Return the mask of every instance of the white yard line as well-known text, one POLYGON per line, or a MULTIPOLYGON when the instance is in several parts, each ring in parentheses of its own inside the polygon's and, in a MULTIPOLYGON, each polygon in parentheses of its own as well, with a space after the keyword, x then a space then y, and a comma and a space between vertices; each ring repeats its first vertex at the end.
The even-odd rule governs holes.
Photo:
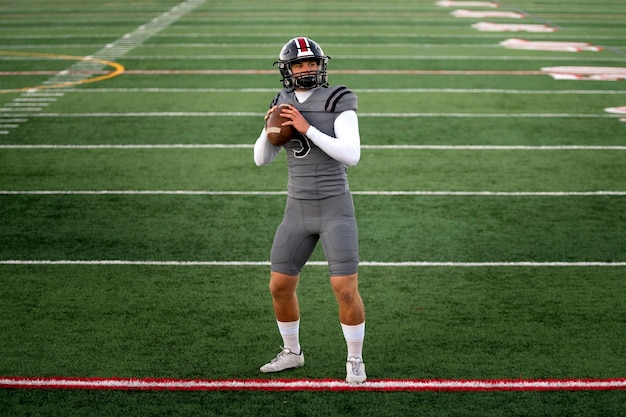
MULTIPOLYGON (((397 94, 432 93, 441 94, 518 94, 543 95, 626 95, 626 90, 533 90, 511 89, 473 89, 451 88, 394 88, 360 89, 356 88, 352 90, 356 93, 397 94)), ((144 88, 81 88, 79 89, 67 88, 62 89, 66 93, 166 93, 164 94, 176 93, 276 93, 277 88, 169 88, 148 87, 144 88)))
MULTIPOLYGON (((124 112, 120 113, 112 112, 98 112, 96 113, 25 113, 21 114, 13 113, 0 113, 0 117, 19 117, 23 118, 32 117, 59 118, 118 117, 262 117, 266 114, 263 112, 124 112)), ((447 118, 618 118, 620 115, 607 114, 545 113, 493 113, 489 114, 479 113, 359 113, 359 117, 381 117, 404 118, 438 117, 447 118)), ((0 111, 7 111, 7 108, 0 108, 0 111)))
MULTIPOLYGON (((539 145, 535 146, 525 145, 361 145, 361 149, 398 150, 474 150, 478 151, 487 150, 518 150, 541 151, 584 150, 626 150, 626 146, 598 145, 539 145)), ((109 149, 225 149, 252 149, 254 144, 101 144, 89 145, 81 144, 77 145, 63 144, 0 144, 0 149, 57 149, 61 150, 82 149, 88 150, 109 149)))
MULTIPOLYGON (((113 265, 126 266, 250 266, 270 266, 270 261, 152 261, 130 260, 0 260, 0 265, 76 265, 109 266, 113 265)), ((365 267, 622 267, 626 266, 626 262, 561 262, 557 261, 541 262, 524 261, 520 262, 430 262, 426 261, 420 262, 393 262, 361 261, 359 265, 365 267)), ((327 267, 327 262, 321 261, 306 262, 308 266, 322 266, 327 267)))
MULTIPOLYGON (((189 196, 200 195, 223 196, 266 196, 287 195, 287 191, 228 191, 192 190, 0 190, 0 195, 185 195, 189 196)), ((626 191, 526 191, 514 192, 492 191, 380 191, 358 191, 352 191, 352 195, 383 196, 453 196, 518 197, 561 197, 584 196, 626 196, 626 191)))

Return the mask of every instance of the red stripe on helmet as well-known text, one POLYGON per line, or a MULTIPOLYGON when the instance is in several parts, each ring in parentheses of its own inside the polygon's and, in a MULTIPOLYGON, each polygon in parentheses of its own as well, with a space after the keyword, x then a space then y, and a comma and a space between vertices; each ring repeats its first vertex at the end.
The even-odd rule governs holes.
POLYGON ((308 48, 309 48, 307 39, 303 38, 298 38, 295 40, 297 40, 299 47, 300 52, 304 53, 307 52, 308 52, 308 48))

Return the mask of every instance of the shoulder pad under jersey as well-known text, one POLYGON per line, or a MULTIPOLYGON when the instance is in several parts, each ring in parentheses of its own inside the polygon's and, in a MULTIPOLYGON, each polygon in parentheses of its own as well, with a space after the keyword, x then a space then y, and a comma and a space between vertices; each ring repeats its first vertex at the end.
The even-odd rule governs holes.
POLYGON ((341 112, 349 110, 353 110, 356 111, 358 107, 357 96, 345 86, 328 87, 328 97, 326 102, 325 109, 328 112, 341 112))

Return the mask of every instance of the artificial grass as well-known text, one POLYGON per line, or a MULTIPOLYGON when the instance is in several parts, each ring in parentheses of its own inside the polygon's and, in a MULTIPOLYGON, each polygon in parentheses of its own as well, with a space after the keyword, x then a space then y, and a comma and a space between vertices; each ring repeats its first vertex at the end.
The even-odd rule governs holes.
MULTIPOLYGON (((606 49, 596 54, 506 50, 497 44, 512 34, 478 32, 470 26, 476 19, 459 19, 430 1, 361 2, 280 4, 241 2, 204 2, 196 10, 118 59, 128 70, 270 70, 281 45, 291 37, 305 33, 320 42, 331 57, 331 84, 346 84, 360 95, 360 113, 475 113, 477 117, 361 117, 362 144, 545 145, 622 145, 625 126, 603 109, 622 105, 623 84, 603 81, 560 81, 537 73, 543 66, 623 66, 623 6, 616 0, 599 3, 520 2, 501 7, 526 11, 525 23, 553 23, 559 32, 518 34, 529 40, 589 41, 606 49), (544 114, 589 114, 585 117, 484 117, 486 113, 544 114), (411 70, 406 75, 338 73, 360 69, 411 70), (401 89, 380 94, 358 89, 401 89), (542 90, 559 94, 525 94, 542 90)), ((343 378, 344 348, 325 266, 307 266, 300 287, 307 366, 280 376, 259 376, 258 367, 278 352, 279 339, 272 316, 267 284, 268 267, 246 266, 0 265, 0 375, 33 375, 232 378, 343 378)), ((362 267, 360 281, 369 319, 365 351, 369 378, 608 378, 624 376, 623 267, 482 267, 362 267)), ((285 196, 50 196, 0 195, 0 259, 265 260, 285 196)), ((527 196, 521 197, 449 196, 356 196, 363 260, 624 262, 624 196, 527 196)), ((251 415, 620 416, 626 413, 624 391, 455 393, 150 392, 34 390, 0 390, 0 415, 251 415)), ((274 92, 243 93, 143 92, 137 88, 280 88, 278 74, 125 74, 109 81, 71 88, 44 112, 251 111, 259 117, 45 118, 34 114, 2 138, 2 144, 252 143, 260 130, 263 113, 274 92)), ((262 170, 253 166, 250 149, 172 151, 66 150, 0 150, 1 190, 153 189, 214 190, 284 190, 284 160, 262 170)), ((362 162, 350 171, 352 190, 623 191, 624 169, 620 150, 547 152, 382 150, 364 148, 362 162)), ((53 4, 27 0, 4 9, 2 49, 88 56, 181 1, 53 4)), ((67 69, 68 61, 2 59, 4 71, 67 69)), ((5 75, 4 89, 39 84, 46 76, 5 75)), ((17 95, 0 96, 5 106, 17 95)))
MULTIPOLYGON (((301 342, 308 358, 306 366, 280 375, 261 375, 257 369, 279 350, 280 340, 273 317, 268 288, 269 269, 261 266, 184 266, 95 265, 0 265, 3 339, 0 343, 0 375, 228 379, 288 378, 340 379, 344 376, 345 346, 338 321, 336 305, 324 266, 308 266, 303 273, 298 290, 301 308, 301 342)), ((360 267, 361 292, 366 306, 367 338, 364 350, 369 379, 489 379, 616 378, 624 374, 624 307, 620 297, 624 286, 619 267, 396 267, 360 267)))
MULTIPOLYGON (((2 195, 0 199, 4 221, 0 223, 0 258, 5 259, 95 260, 118 259, 126 260, 211 261, 267 261, 275 228, 281 220, 285 196, 279 196, 77 195, 2 195)), ((550 262, 624 262, 623 242, 624 230, 623 196, 524 197, 514 196, 354 196, 360 230, 360 248, 362 261, 517 262, 531 261, 550 262)), ((319 251, 313 259, 321 259, 319 251)))
MULTIPOLYGON (((438 116, 392 117, 362 115, 359 120, 362 146, 398 145, 497 146, 518 146, 522 144, 529 146, 622 146, 622 133, 626 134, 626 128, 616 120, 602 117, 588 118, 554 117, 550 118, 514 117, 458 117, 442 115, 438 116)), ((261 111, 256 116, 183 116, 177 117, 155 116, 144 119, 150 122, 144 124, 143 119, 131 116, 106 116, 85 118, 77 117, 35 117, 12 133, 12 144, 31 145, 142 145, 201 144, 253 145, 263 126, 261 111), (47 135, 37 134, 43 130, 47 135)), ((252 148, 230 156, 242 165, 251 161, 252 148)), ((389 154, 391 158, 407 158, 421 154, 428 155, 422 149, 405 155, 389 154)), ((223 158, 225 154, 218 151, 206 152, 206 158, 223 158)), ((363 161, 369 158, 371 150, 362 149, 363 161)), ((17 160, 29 156, 17 153, 10 160, 17 160)), ((385 156, 384 151, 372 156, 377 159, 385 156)))
POLYGON ((626 410, 626 394, 622 391, 607 392, 461 393, 314 393, 288 392, 271 393, 249 392, 210 392, 206 393, 174 392, 108 392, 62 391, 0 391, 0 404, 8 415, 17 417, 28 416, 38 413, 42 415, 59 414, 66 416, 110 416, 114 415, 135 416, 255 416, 262 415, 315 417, 320 415, 331 416, 360 415, 364 413, 379 416, 416 415, 432 417, 498 417, 503 415, 518 416, 568 416, 601 417, 622 415, 626 410))
MULTIPOLYGON (((6 189, 19 190, 128 190, 273 191, 284 190, 287 176, 284 163, 285 151, 271 165, 259 168, 254 165, 252 145, 243 148, 237 147, 220 149, 3 149, 0 170, 6 189)), ((412 149, 363 149, 360 163, 349 171, 352 190, 368 191, 620 191, 625 171, 622 151, 607 149, 582 151, 578 149, 552 150, 547 151, 494 149, 480 150, 412 149)))

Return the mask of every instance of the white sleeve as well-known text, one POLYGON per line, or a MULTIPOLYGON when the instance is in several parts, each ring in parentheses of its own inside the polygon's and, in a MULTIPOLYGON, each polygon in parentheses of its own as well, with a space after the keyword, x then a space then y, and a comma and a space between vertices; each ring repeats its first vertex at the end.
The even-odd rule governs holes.
POLYGON ((281 147, 274 146, 268 141, 266 132, 264 128, 259 137, 256 141, 254 147, 254 161, 257 166, 261 166, 266 165, 272 162, 276 157, 280 151, 281 147))
POLYGON ((313 126, 307 130, 306 135, 311 141, 331 157, 350 166, 356 165, 360 159, 360 138, 357 113, 352 110, 348 110, 341 113, 334 122, 335 138, 325 134, 313 126))

